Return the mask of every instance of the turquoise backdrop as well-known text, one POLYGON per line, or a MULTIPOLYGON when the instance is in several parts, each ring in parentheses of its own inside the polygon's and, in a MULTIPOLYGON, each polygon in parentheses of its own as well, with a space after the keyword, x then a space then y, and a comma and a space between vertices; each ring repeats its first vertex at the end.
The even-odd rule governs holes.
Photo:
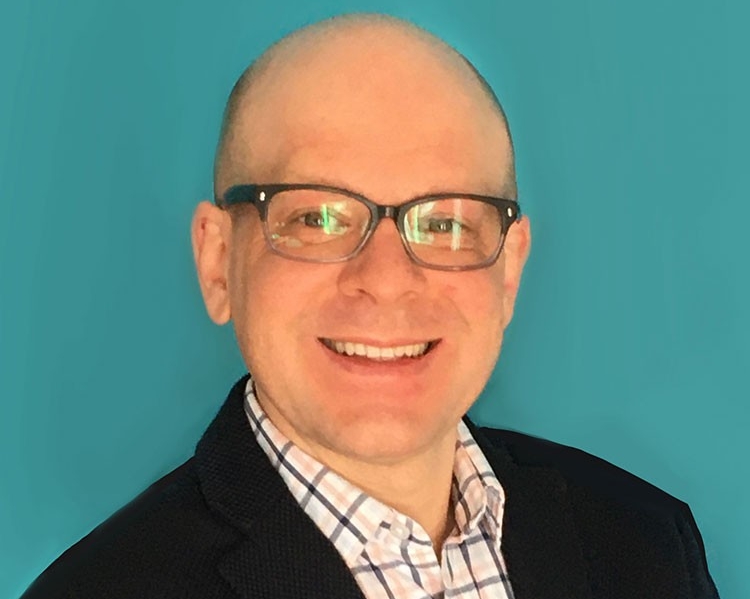
POLYGON ((748 3, 653 0, 434 1, 344 0, 256 2, 152 0, 3 1, 0 24, 0 597, 15 597, 57 555, 153 481, 189 457, 198 438, 243 368, 230 327, 216 328, 206 317, 194 274, 188 231, 193 205, 210 194, 212 156, 224 100, 238 74, 266 45, 299 26, 343 11, 381 11, 409 18, 453 43, 477 65, 505 103, 516 141, 522 205, 533 224, 534 244, 517 310, 499 365, 472 415, 482 423, 526 431, 585 449, 618 464, 690 503, 702 531, 711 568, 724 599, 750 597, 750 478, 748 470, 750 323, 748 162, 750 158, 748 3))

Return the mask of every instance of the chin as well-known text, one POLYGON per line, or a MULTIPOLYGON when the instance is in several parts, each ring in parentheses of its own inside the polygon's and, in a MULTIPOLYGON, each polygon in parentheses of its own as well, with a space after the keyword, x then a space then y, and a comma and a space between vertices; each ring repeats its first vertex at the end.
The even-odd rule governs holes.
POLYGON ((452 422, 443 424, 412 414, 407 415, 403 413, 390 414, 382 412, 376 415, 350 415, 329 420, 325 436, 330 450, 348 457, 372 463, 389 463, 401 460, 423 452, 440 442, 447 432, 454 429, 456 424, 452 422), (330 423, 337 423, 332 428, 330 423))

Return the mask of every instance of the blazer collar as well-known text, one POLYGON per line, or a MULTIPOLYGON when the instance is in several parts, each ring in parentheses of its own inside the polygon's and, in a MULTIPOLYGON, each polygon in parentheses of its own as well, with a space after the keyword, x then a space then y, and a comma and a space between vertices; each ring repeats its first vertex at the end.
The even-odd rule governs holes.
MULTIPOLYGON (((242 598, 295 599, 299 597, 330 599, 365 599, 338 552, 297 503, 255 440, 244 410, 244 392, 249 375, 245 375, 234 385, 227 399, 197 445, 195 456, 195 468, 207 503, 245 536, 244 540, 224 557, 218 567, 222 574, 242 598)), ((571 514, 564 480, 554 469, 518 465, 504 444, 491 440, 465 417, 466 423, 504 488, 506 496, 502 537, 502 550, 516 599, 584 599, 590 597, 584 561, 571 514)))
POLYGON ((466 418, 464 420, 504 488, 506 498, 502 531, 502 552, 516 599, 538 598, 551 599, 587 599, 592 596, 587 575, 587 569, 573 516, 565 478, 554 468, 518 463, 505 443, 501 440, 499 432, 486 429, 487 435, 466 418))

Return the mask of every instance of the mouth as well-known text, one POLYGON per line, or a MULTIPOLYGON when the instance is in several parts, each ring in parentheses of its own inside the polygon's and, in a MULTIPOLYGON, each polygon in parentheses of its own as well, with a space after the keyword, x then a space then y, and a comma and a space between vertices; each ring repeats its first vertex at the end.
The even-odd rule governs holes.
POLYGON ((325 338, 318 339, 328 349, 343 357, 356 358, 377 362, 415 361, 420 359, 432 351, 440 340, 432 340, 423 342, 407 343, 402 343, 391 345, 381 345, 377 346, 356 341, 325 338))

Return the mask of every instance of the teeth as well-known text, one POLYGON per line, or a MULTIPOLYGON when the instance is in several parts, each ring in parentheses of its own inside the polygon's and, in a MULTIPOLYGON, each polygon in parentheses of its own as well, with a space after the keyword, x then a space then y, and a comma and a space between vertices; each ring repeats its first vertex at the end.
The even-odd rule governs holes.
POLYGON ((323 339, 325 345, 334 350, 339 354, 351 356, 355 355, 364 357, 375 360, 392 360, 403 357, 417 357, 423 355, 426 351, 429 345, 428 343, 414 344, 400 346, 382 347, 371 346, 360 343, 356 343, 323 339))

